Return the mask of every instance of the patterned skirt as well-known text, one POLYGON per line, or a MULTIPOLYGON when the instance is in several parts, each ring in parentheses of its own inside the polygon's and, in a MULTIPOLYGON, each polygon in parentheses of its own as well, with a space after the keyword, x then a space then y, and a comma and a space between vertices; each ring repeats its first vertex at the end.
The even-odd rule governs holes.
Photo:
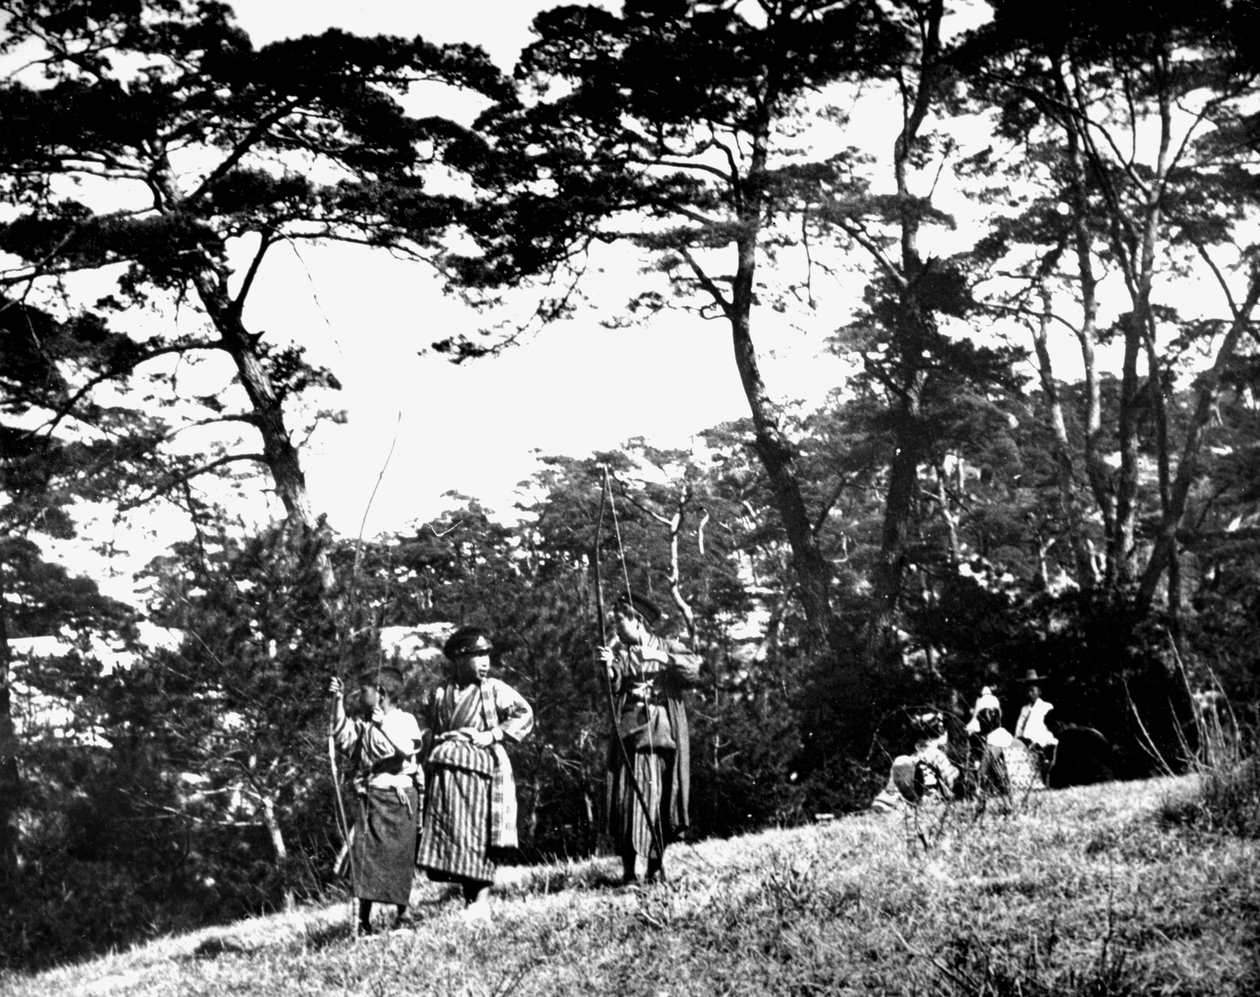
POLYGON ((354 895, 360 899, 399 905, 409 904, 412 886, 416 848, 416 827, 417 791, 413 786, 402 791, 402 799, 395 789, 369 788, 366 794, 359 797, 360 807, 351 848, 351 867, 354 883, 354 895))
POLYGON ((662 803, 673 751, 629 751, 635 780, 647 806, 646 814, 631 782, 626 776, 626 768, 619 758, 613 773, 612 809, 609 815, 609 829, 618 854, 625 855, 631 852, 644 856, 659 857, 653 838, 653 827, 662 827, 662 803))
POLYGON ((491 776, 443 766, 429 766, 427 770, 426 796, 424 818, 416 864, 423 868, 430 879, 438 881, 472 880, 492 883, 496 866, 490 855, 491 776))
POLYGON ((1035 752, 1019 740, 1014 740, 997 754, 996 764, 992 765, 994 778, 991 780, 999 793, 1010 796, 1017 800, 1025 796, 1031 791, 1041 789, 1044 785, 1041 775, 1039 762, 1035 752))

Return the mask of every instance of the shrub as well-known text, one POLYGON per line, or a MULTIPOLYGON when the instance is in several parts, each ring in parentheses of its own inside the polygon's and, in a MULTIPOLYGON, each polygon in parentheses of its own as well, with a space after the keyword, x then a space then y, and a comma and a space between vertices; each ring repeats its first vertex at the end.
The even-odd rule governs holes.
POLYGON ((1202 773, 1197 791, 1192 797, 1166 801, 1160 816, 1169 823, 1192 826, 1205 831, 1221 832, 1247 838, 1260 838, 1260 760, 1253 757, 1240 761, 1234 760, 1214 766, 1202 773))
POLYGON ((973 938, 966 937, 955 940, 943 957, 931 960, 931 992, 944 997, 1127 997, 1147 992, 1124 957, 1111 949, 1109 935, 1103 942, 1096 958, 1082 968, 1062 968, 1056 966, 1055 954, 1057 939, 1052 931, 1048 936, 1031 941, 1028 950, 1023 953, 993 947, 973 938))

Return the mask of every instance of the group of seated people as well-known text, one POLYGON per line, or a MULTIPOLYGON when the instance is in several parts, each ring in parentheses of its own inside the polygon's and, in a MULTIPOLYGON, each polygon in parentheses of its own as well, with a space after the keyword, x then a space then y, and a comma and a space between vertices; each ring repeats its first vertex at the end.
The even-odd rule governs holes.
POLYGON ((1023 678, 1027 700, 1021 709, 1012 732, 1002 725, 1002 706, 990 686, 983 687, 963 730, 967 737, 951 740, 943 714, 931 710, 911 718, 917 739, 913 751, 894 758, 887 783, 871 804, 873 810, 886 811, 920 803, 929 792, 948 799, 974 795, 994 795, 1010 799, 1044 786, 1055 759, 1058 739, 1051 727, 1052 705, 1041 697, 1041 677, 1032 669, 1023 678))

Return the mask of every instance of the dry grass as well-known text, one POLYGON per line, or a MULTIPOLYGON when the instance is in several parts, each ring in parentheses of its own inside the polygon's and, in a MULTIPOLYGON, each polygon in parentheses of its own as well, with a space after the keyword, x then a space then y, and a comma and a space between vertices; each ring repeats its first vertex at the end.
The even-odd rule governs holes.
POLYGON ((959 809, 933 816, 939 831, 927 840, 895 815, 853 817, 816 827, 779 831, 670 849, 670 884, 636 891, 614 888, 615 868, 608 860, 509 871, 497 892, 493 924, 467 925, 443 889, 417 883, 417 930, 351 940, 347 904, 172 938, 80 966, 0 981, 7 994, 284 994, 636 995, 806 994, 1005 995, 1251 994, 1260 986, 1260 871, 1255 840, 1167 824, 1159 815, 1197 791, 1193 778, 1106 785, 1038 795, 1018 814, 981 816, 959 809))

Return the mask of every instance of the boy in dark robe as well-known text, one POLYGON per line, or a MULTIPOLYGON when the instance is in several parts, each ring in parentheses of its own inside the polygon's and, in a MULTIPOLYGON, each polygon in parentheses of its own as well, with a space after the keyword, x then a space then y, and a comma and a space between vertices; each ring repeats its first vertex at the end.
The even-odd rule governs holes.
POLYGON ((652 881, 662 872, 665 844, 679 837, 689 825, 689 727, 682 692, 699 681, 700 658, 680 642, 659 637, 651 629, 661 621, 662 611, 651 601, 638 595, 622 595, 613 606, 617 636, 610 646, 597 648, 596 657, 611 683, 621 747, 613 739, 609 745, 606 780, 608 829, 623 863, 623 882, 635 882, 641 870, 652 881))
POLYGON ((334 677, 330 682, 332 736, 338 749, 349 757, 354 769, 354 785, 360 809, 350 839, 349 862, 354 896, 358 899, 358 928, 361 934, 372 932, 370 916, 373 903, 392 904, 396 909, 394 927, 409 926, 407 913, 414 871, 419 800, 416 784, 418 776, 417 753, 423 737, 414 716, 395 707, 394 701, 402 689, 402 676, 396 668, 369 669, 359 678, 359 717, 349 717, 345 709, 341 679, 334 677))

